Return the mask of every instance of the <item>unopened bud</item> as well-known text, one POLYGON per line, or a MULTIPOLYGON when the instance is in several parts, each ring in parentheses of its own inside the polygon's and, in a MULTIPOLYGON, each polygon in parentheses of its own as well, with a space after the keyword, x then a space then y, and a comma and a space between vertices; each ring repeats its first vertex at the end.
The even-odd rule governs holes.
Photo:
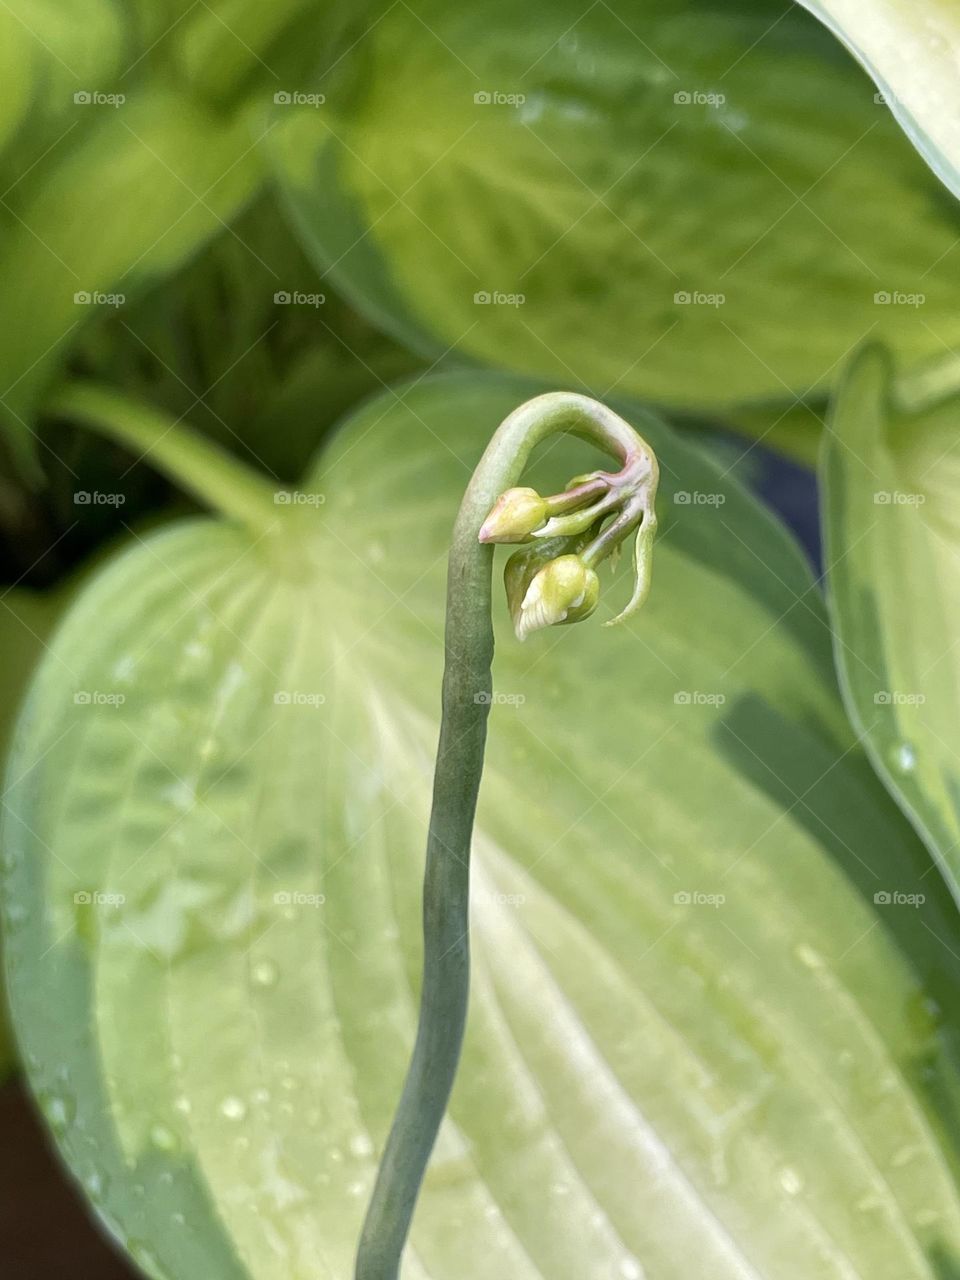
POLYGON ((512 556, 505 573, 508 601, 517 637, 522 641, 531 633, 549 626, 580 621, 595 610, 599 597, 599 581, 596 573, 575 554, 562 555, 544 563, 541 557, 522 551, 512 556))
POLYGON ((497 500, 479 531, 479 541, 483 543, 514 543, 523 541, 546 522, 548 514, 546 501, 532 488, 517 487, 506 490, 497 500))

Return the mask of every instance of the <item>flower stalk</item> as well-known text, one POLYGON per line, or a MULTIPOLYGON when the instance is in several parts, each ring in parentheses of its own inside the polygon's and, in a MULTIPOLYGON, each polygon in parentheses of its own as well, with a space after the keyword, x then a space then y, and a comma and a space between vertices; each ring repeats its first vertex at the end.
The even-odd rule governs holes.
POLYGON ((396 1280, 418 1193, 447 1106, 460 1055, 467 1010, 469 982, 469 859, 492 691, 492 560, 495 543, 520 543, 504 570, 508 602, 519 639, 547 626, 581 621, 596 609, 600 591, 596 568, 635 532, 634 589, 626 607, 612 622, 620 622, 641 606, 649 590, 658 468, 652 449, 623 419, 598 402, 574 393, 552 393, 532 399, 509 415, 497 430, 470 480, 454 527, 448 570, 442 714, 427 845, 423 901, 424 964, 419 1023, 413 1054, 394 1122, 383 1155, 359 1244, 354 1280, 396 1280), (621 464, 619 470, 576 477, 562 493, 544 497, 517 484, 535 447, 551 435, 573 433, 603 448, 621 464))

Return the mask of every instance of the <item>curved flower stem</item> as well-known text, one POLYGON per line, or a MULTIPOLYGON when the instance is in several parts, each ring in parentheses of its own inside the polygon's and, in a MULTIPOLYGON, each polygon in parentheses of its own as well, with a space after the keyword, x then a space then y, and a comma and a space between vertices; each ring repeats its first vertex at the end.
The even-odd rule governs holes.
MULTIPOLYGON (((487 718, 492 697, 491 671, 494 643, 491 615, 492 547, 479 542, 480 528, 500 495, 517 483, 535 446, 555 433, 574 433, 609 451, 647 493, 650 513, 658 466, 650 448, 624 420, 596 401, 571 393, 553 393, 531 400, 512 413, 496 431, 468 485, 453 532, 448 573, 442 715, 427 846, 423 904, 424 965, 419 1024, 413 1056, 381 1164, 359 1244, 355 1280, 396 1280, 419 1189, 446 1109, 459 1060, 467 1010, 469 979, 468 898, 471 839, 483 761, 487 718)), ((583 497, 589 502, 596 493, 596 485, 586 484, 583 497)))
POLYGON ((268 481, 180 421, 149 405, 133 399, 111 387, 93 382, 76 381, 61 386, 44 404, 44 410, 77 421, 121 443, 178 482, 209 506, 263 534, 276 526, 285 509, 277 507, 268 481))

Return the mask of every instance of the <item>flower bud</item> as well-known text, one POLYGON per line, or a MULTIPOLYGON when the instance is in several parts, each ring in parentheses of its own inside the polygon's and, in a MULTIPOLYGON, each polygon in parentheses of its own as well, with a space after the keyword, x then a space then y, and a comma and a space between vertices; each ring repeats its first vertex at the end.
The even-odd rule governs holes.
POLYGON ((544 561, 542 556, 523 551, 515 554, 508 563, 505 573, 508 600, 517 637, 522 641, 531 633, 549 626, 579 621, 593 613, 599 598, 599 579, 577 554, 568 554, 544 561))
POLYGON ((479 531, 479 541, 483 543, 512 543, 521 542, 547 521, 548 514, 546 501, 532 488, 517 487, 506 490, 497 500, 479 531))

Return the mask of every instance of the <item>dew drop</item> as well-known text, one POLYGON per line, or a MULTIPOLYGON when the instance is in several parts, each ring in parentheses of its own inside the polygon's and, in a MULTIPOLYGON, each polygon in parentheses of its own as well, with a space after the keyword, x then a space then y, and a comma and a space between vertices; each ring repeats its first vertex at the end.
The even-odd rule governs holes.
POLYGON ((44 1093, 39 1096, 39 1101, 42 1112, 53 1134, 59 1137, 64 1135, 75 1119, 75 1105, 72 1099, 64 1095, 44 1093))
POLYGON ((251 1097, 253 1101, 261 1105, 269 1102, 271 1097, 270 1092, 266 1087, 259 1087, 252 1092, 251 1097))
POLYGON ((246 1107, 244 1103, 240 1098, 231 1095, 224 1099, 220 1105, 220 1112, 227 1119, 233 1121, 242 1121, 246 1115, 246 1107))
POLYGON ((779 1180, 781 1186, 783 1190, 787 1195, 794 1196, 798 1195, 802 1190, 804 1185, 803 1180, 799 1173, 794 1169, 787 1166, 780 1171, 779 1180))
POLYGON ((277 965, 271 960, 265 959, 256 963, 253 967, 251 973, 253 983, 257 986, 265 989, 274 987, 277 983, 279 978, 279 971, 277 965))
POLYGON ((169 1154, 176 1153, 180 1147, 179 1139, 173 1130, 165 1125, 157 1123, 151 1127, 149 1135, 152 1145, 159 1151, 169 1154))
POLYGON ((174 1101, 173 1106, 176 1111, 183 1115, 189 1115, 192 1110, 192 1105, 189 1098, 185 1096, 180 1096, 174 1101))
POLYGON ((355 1158, 360 1159, 366 1158, 372 1155, 374 1149, 372 1141, 368 1135, 364 1133, 360 1133, 351 1138, 349 1145, 351 1153, 355 1158))
POLYGON ((891 752, 891 763, 896 770, 903 774, 910 774, 915 770, 917 762, 916 750, 913 745, 905 741, 896 745, 891 752))
POLYGON ((172 1221, 176 1226, 183 1227, 186 1223, 186 1218, 184 1214, 180 1212, 175 1212, 172 1216, 172 1221))
POLYGON ((623 1259, 619 1266, 619 1275, 626 1280, 643 1280, 644 1273, 642 1268, 636 1259, 630 1258, 623 1259))

